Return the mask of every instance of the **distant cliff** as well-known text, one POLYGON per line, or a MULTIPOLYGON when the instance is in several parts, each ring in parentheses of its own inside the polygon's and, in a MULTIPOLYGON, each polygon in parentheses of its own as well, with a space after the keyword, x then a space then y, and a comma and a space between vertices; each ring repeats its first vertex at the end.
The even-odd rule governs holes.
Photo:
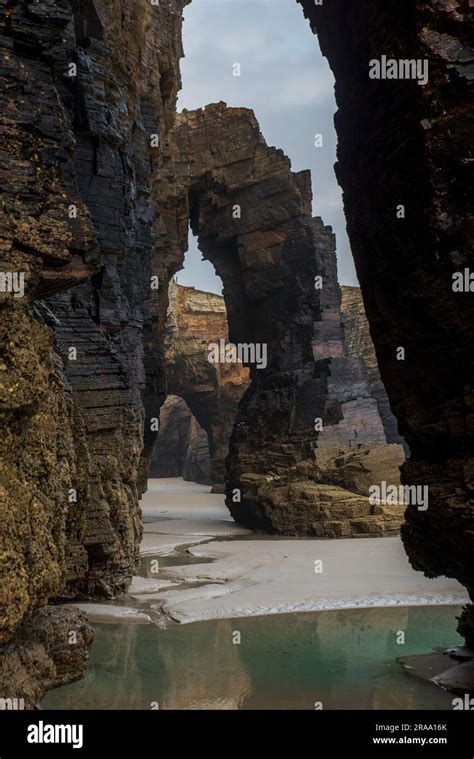
MULTIPOLYGON (((228 331, 226 307, 223 296, 177 285, 173 281, 170 286, 170 301, 166 324, 165 355, 169 393, 184 400, 188 408, 208 438, 210 460, 207 473, 201 458, 203 451, 196 426, 188 416, 190 449, 184 456, 183 465, 188 461, 188 466, 183 471, 184 476, 196 475, 196 482, 223 483, 230 436, 237 412, 238 403, 249 385, 249 370, 240 363, 209 363, 209 345, 222 339, 228 341, 228 331)), ((184 410, 180 403, 170 418, 167 405, 153 456, 152 473, 156 476, 168 476, 160 473, 168 469, 170 457, 169 452, 165 454, 166 440, 177 450, 181 447, 176 440, 181 435, 184 410), (182 424, 174 430, 170 423, 177 413, 182 424)))
POLYGON ((374 347, 370 334, 369 324, 365 312, 361 291, 359 287, 341 286, 341 307, 345 336, 346 349, 351 356, 362 359, 368 371, 371 394, 376 401, 388 443, 394 443, 405 444, 398 432, 397 422, 391 410, 386 391, 381 379, 374 347))

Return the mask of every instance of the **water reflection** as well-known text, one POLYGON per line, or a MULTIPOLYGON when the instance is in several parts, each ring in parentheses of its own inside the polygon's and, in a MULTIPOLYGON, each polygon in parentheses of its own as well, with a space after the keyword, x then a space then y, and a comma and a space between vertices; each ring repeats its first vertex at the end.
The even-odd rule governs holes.
POLYGON ((453 631, 453 613, 458 611, 451 606, 333 611, 195 623, 162 629, 152 626, 98 625, 91 659, 86 677, 80 682, 52 691, 43 702, 43 708, 64 709, 150 709, 154 703, 163 709, 295 709, 313 709, 316 702, 322 702, 324 709, 451 709, 451 695, 407 675, 396 661, 396 657, 423 653, 435 646, 444 647, 461 641, 453 631), (405 644, 396 643, 400 632, 405 633, 405 644))

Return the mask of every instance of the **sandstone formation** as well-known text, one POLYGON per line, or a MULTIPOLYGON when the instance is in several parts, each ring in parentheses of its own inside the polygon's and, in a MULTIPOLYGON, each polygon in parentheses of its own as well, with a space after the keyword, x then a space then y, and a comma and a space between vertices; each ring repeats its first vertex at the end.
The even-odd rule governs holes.
MULTIPOLYGON (((125 588, 134 568, 141 529, 138 496, 146 478, 146 447, 154 441, 150 418, 158 417, 165 390, 163 364, 152 338, 153 305, 152 260, 155 244, 154 174, 161 158, 160 144, 173 122, 179 81, 183 0, 153 6, 145 0, 65 0, 34 2, 1 3, 0 18, 2 71, 0 148, 2 165, 0 255, 0 271, 24 275, 24 298, 7 291, 0 294, 1 323, 0 406, 2 431, 0 480, 2 539, 0 556, 1 594, 0 639, 13 651, 16 641, 24 652, 30 644, 18 627, 24 619, 35 628, 38 608, 53 598, 71 598, 79 594, 110 594, 125 588)), ((32 656, 23 655, 22 693, 31 691, 27 678, 37 679, 32 656)), ((78 674, 82 670, 88 636, 73 659, 78 674)), ((8 687, 2 675, 0 698, 8 687)))
POLYGON ((160 427, 150 464, 150 477, 161 478, 168 478, 181 477, 186 480, 203 484, 211 484, 211 477, 210 473, 211 461, 207 434, 198 423, 184 400, 178 396, 168 395, 160 413, 160 427))
MULTIPOLYGON (((209 345, 228 338, 226 306, 222 296, 176 285, 172 280, 169 291, 170 297, 165 336, 165 358, 167 374, 168 392, 178 396, 184 400, 201 427, 208 435, 210 458, 210 483, 223 483, 225 474, 225 459, 228 453, 229 440, 236 416, 238 404, 249 384, 249 370, 240 363, 213 364, 209 362, 209 345)), ((154 461, 158 461, 158 454, 155 448, 154 461)), ((165 432, 162 426, 159 440, 165 432)))
MULTIPOLYGON (((249 527, 286 534, 306 534, 330 537, 357 534, 392 534, 400 527, 402 507, 392 509, 368 502, 368 489, 375 479, 369 463, 386 479, 398 481, 398 466, 403 459, 399 446, 388 446, 376 400, 371 395, 367 370, 362 360, 350 356, 345 347, 340 290, 337 282, 335 240, 330 228, 311 216, 310 172, 293 173, 284 153, 266 145, 252 111, 217 104, 179 116, 171 134, 162 172, 167 181, 161 195, 168 236, 174 243, 175 256, 183 258, 188 218, 199 239, 200 249, 221 277, 229 325, 229 340, 236 345, 263 346, 267 352, 265 366, 249 360, 251 385, 239 404, 237 419, 231 435, 226 480, 227 503, 234 517, 249 527), (375 446, 380 446, 379 456, 367 456, 375 446), (324 425, 322 430, 314 423, 318 420, 324 425)), ((166 357, 170 366, 170 387, 175 394, 188 393, 187 403, 204 428, 212 413, 212 376, 228 369, 225 363, 215 368, 207 363, 206 344, 210 338, 209 325, 182 316, 188 348, 184 348, 181 336, 175 342, 177 353, 166 357)), ((188 310, 203 310, 198 302, 212 297, 198 292, 188 310)))
MULTIPOLYGON (((338 149, 337 175, 342 188, 349 235, 382 379, 411 455, 401 470, 404 483, 430 486, 429 509, 420 512, 415 504, 407 508, 403 539, 413 566, 430 576, 445 575, 459 579, 474 597, 474 451, 473 447, 474 305, 471 291, 454 292, 452 275, 465 270, 472 261, 472 187, 471 152, 473 120, 472 95, 472 12, 465 0, 434 0, 400 5, 397 0, 365 0, 356 3, 334 0, 316 6, 312 0, 299 0, 334 74, 336 82, 338 149), (383 57, 429 62, 429 81, 423 86, 413 79, 369 79, 370 61, 383 57), (397 360, 398 347, 405 348, 405 360, 397 360)), ((468 607, 458 629, 474 648, 474 612, 468 607)))

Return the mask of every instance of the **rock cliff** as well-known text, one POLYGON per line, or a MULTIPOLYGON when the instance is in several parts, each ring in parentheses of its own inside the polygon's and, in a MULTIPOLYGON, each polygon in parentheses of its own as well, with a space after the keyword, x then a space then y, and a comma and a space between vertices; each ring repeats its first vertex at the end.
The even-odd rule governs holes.
MULTIPOLYGON (((235 518, 252 526, 285 534, 322 535, 391 534, 400 524, 400 509, 368 504, 367 483, 395 469, 388 451, 400 453, 399 438, 368 348, 350 336, 361 308, 348 298, 342 321, 332 231, 312 216, 309 172, 292 173, 289 158, 265 142, 252 111, 218 104, 175 118, 184 0, 150 3, 145 0, 20 0, 0 3, 1 102, 0 131, 0 403, 1 643, 0 697, 22 698, 33 706, 45 689, 82 673, 92 633, 83 618, 47 603, 85 595, 110 595, 124 589, 134 569, 141 529, 139 497, 145 485, 160 409, 167 392, 164 368, 168 283, 183 261, 190 221, 205 257, 212 261, 223 282, 230 342, 255 350, 243 361, 252 381, 239 404, 227 461, 226 501, 235 518)), ((467 187, 472 123, 468 85, 472 75, 467 2, 434 0, 400 6, 398 0, 331 1, 320 6, 300 0, 335 74, 339 141, 337 173, 343 190, 349 232, 382 382, 411 455, 403 467, 403 482, 430 487, 429 509, 407 508, 403 537, 413 566, 430 575, 456 576, 473 594, 473 294, 453 291, 452 276, 470 265, 472 228, 467 187), (430 61, 429 82, 370 79, 369 61, 384 55, 430 61)), ((201 388, 189 405, 206 411, 211 453, 221 475, 223 453, 215 422, 216 380, 203 375, 201 388)), ((202 346, 190 339, 182 349, 188 365, 203 366, 202 346)), ((464 613, 459 630, 474 647, 473 606, 464 613)), ((213 371, 225 373, 236 361, 218 358, 213 371)))
MULTIPOLYGON (((1 318, 0 405, 2 429, 0 482, 2 537, 0 560, 2 662, 15 662, 15 639, 23 652, 34 638, 21 630, 43 629, 42 612, 35 611, 51 599, 69 598, 81 594, 109 595, 124 588, 134 569, 141 526, 138 498, 146 477, 143 435, 150 447, 154 434, 150 419, 157 417, 165 392, 163 363, 148 335, 152 332, 154 287, 151 273, 157 221, 152 194, 163 139, 173 122, 179 81, 182 10, 187 0, 172 0, 159 6, 140 0, 61 0, 32 3, 23 1, 0 5, 1 57, 1 197, 0 268, 4 276, 22 275, 25 294, 3 288, 0 297, 1 318)), ((34 691, 33 657, 19 654, 24 664, 17 698, 34 691)), ((70 678, 81 673, 91 635, 85 635, 80 658, 72 652, 70 678)), ((1 666, 0 696, 8 689, 4 676, 12 668, 1 666)))
MULTIPOLYGON (((165 342, 165 356, 168 386, 168 392, 183 399, 201 427, 207 433, 211 460, 209 475, 211 483, 223 483, 225 472, 225 459, 228 453, 228 446, 237 411, 238 404, 249 384, 249 370, 240 363, 209 363, 209 345, 223 340, 228 341, 228 332, 226 306, 222 296, 176 285, 173 281, 170 285, 170 304, 167 318, 165 342)), ((159 438, 166 434, 162 426, 159 438)), ((157 462, 158 454, 155 448, 154 459, 157 462)))
MULTIPOLYGON (((309 172, 292 173, 288 157, 266 144, 252 111, 220 103, 180 115, 170 135, 162 173, 168 183, 162 191, 163 213, 176 258, 183 261, 188 219, 199 238, 200 249, 221 276, 231 344, 265 352, 265 361, 249 358, 251 385, 241 400, 230 440, 226 483, 227 503, 234 517, 250 527, 286 534, 306 534, 324 536, 347 536, 358 534, 393 534, 400 526, 402 509, 368 503, 368 488, 375 478, 372 466, 389 480, 398 481, 398 465, 404 460, 398 446, 388 446, 376 400, 371 395, 367 370, 362 360, 350 356, 345 347, 340 290, 337 281, 335 240, 332 230, 311 215, 311 189, 309 172), (380 456, 368 456, 376 445, 380 446, 380 456)), ((209 377, 226 371, 236 360, 220 356, 217 369, 209 365, 206 342, 195 325, 199 339, 192 338, 193 322, 188 318, 186 342, 194 358, 170 359, 189 394, 188 404, 202 425, 206 424, 192 395, 194 385, 204 404, 213 387, 209 377), (203 367, 203 378, 195 376, 198 365, 203 367)), ((196 308, 208 295, 195 293, 196 308)), ((182 396, 175 379, 169 386, 182 396)))
MULTIPOLYGON (((338 151, 337 175, 342 188, 349 235, 381 375, 401 432, 411 452, 401 471, 404 483, 429 487, 429 508, 423 512, 413 503, 407 510, 403 538, 412 565, 430 576, 445 575, 460 579, 474 599, 474 525, 473 364, 474 301, 468 288, 456 293, 452 276, 469 268, 472 257, 471 149, 473 122, 472 93, 472 11, 465 0, 429 0, 401 5, 397 0, 363 0, 349 4, 343 0, 332 0, 316 6, 312 0, 299 0, 336 79, 338 151), (371 63, 383 58, 413 61, 429 68, 427 80, 419 83, 414 77, 369 77, 371 63)), ((459 629, 474 648, 474 615, 470 606, 465 612, 459 629)))

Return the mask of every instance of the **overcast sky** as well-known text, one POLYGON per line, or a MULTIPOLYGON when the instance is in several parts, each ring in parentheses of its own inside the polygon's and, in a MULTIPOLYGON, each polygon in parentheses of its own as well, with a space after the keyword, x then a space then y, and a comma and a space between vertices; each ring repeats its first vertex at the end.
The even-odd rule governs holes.
MULTIPOLYGON (((283 149, 291 160, 293 170, 311 169, 313 185, 313 212, 334 228, 337 238, 339 279, 342 284, 358 284, 347 237, 340 189, 337 184, 333 169, 336 158, 336 136, 333 119, 336 108, 333 88, 334 80, 326 59, 322 57, 317 39, 312 33, 300 6, 293 0, 194 0, 184 11, 183 37, 185 56, 181 64, 183 87, 179 97, 178 110, 192 110, 222 100, 230 106, 248 107, 254 110, 267 144, 283 149), (323 134, 323 148, 314 147, 315 133, 323 134), (241 77, 232 76, 234 63, 241 63, 241 77)), ((209 262, 203 262, 191 235, 184 270, 177 275, 181 284, 221 293, 221 284, 209 262)))

